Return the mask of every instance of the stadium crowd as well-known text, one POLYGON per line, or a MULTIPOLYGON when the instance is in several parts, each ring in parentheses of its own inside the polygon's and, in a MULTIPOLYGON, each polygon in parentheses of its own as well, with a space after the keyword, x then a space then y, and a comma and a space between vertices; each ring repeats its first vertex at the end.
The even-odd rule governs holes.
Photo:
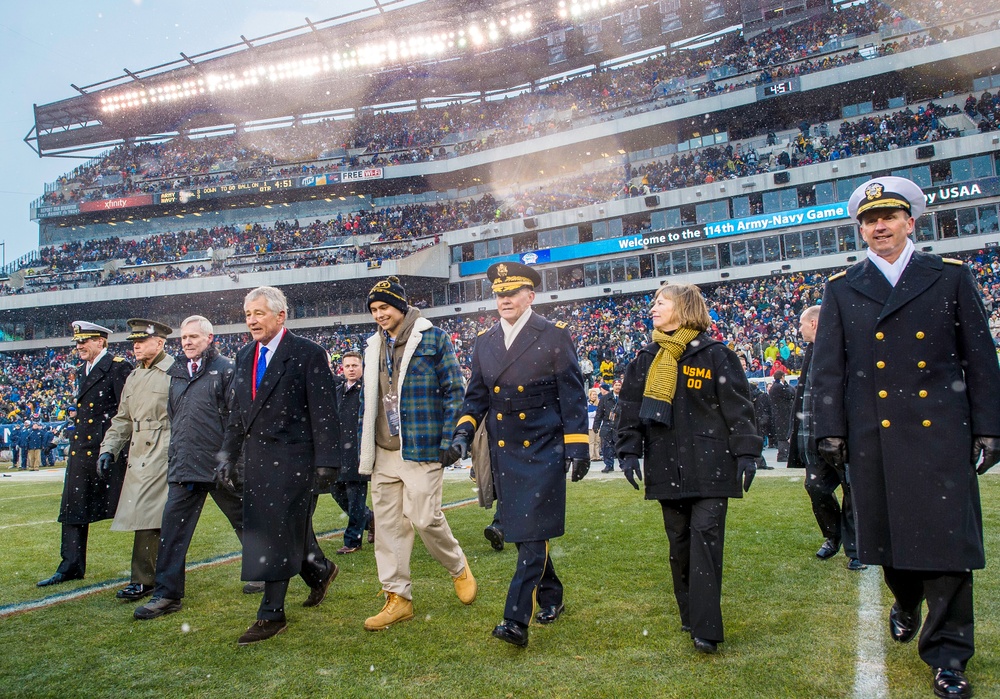
MULTIPOLYGON (((802 361, 797 319, 803 309, 820 301, 828 270, 822 273, 790 274, 747 280, 727 281, 705 289, 713 322, 710 334, 725 342, 747 361, 750 376, 766 376, 779 369, 796 371, 802 361)), ((538 310, 551 319, 567 321, 575 337, 581 366, 589 383, 608 381, 621 373, 636 351, 648 341, 651 329, 647 311, 652 298, 651 293, 600 298, 566 304, 538 305, 538 310)), ((73 398, 76 358, 69 349, 0 353, 0 414, 12 423, 31 416, 45 421, 62 419, 73 398)), ((982 289, 994 338, 1000 344, 1000 251, 993 247, 959 256, 970 265, 982 289)), ((462 366, 468 372, 476 336, 497 321, 494 313, 437 319, 436 324, 449 333, 462 366)), ((308 329, 299 332, 325 347, 335 363, 347 350, 362 350, 375 325, 308 329)), ((221 352, 232 357, 247 340, 243 333, 215 338, 221 352)), ((170 340, 167 351, 180 355, 178 339, 170 340)), ((114 351, 127 354, 129 349, 119 345, 114 351)))
MULTIPOLYGON (((693 99, 866 60, 859 51, 837 52, 841 39, 869 35, 906 18, 879 1, 836 10, 791 26, 769 30, 748 40, 739 32, 729 34, 707 47, 663 53, 632 65, 552 82, 537 91, 494 102, 463 104, 404 112, 379 112, 364 109, 353 119, 330 119, 286 128, 192 140, 182 136, 163 143, 116 147, 96 162, 89 163, 60 178, 42 200, 51 205, 270 178, 321 174, 346 168, 419 162, 496 147, 568 129, 585 120, 617 118, 619 111, 665 107, 662 99, 682 93, 693 99), (725 65, 727 74, 745 77, 742 81, 723 76, 718 70, 725 65)), ((949 29, 936 27, 956 17, 937 17, 928 31, 879 44, 876 53, 884 56, 994 28, 989 22, 971 22, 949 29)))

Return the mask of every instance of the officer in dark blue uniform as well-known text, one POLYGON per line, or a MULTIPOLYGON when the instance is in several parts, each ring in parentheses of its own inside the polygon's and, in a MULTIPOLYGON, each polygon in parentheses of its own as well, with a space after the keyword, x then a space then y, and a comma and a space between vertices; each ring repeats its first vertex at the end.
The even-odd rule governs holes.
POLYGON ((563 611, 563 588, 548 554, 548 540, 565 533, 566 473, 571 469, 574 482, 583 478, 590 466, 586 393, 572 338, 564 323, 553 323, 530 310, 535 288, 542 280, 533 268, 514 262, 494 264, 486 271, 496 297, 500 321, 477 339, 472 360, 472 374, 452 444, 464 457, 477 426, 486 419, 498 512, 503 523, 505 538, 518 546, 517 568, 509 588, 503 622, 494 628, 493 636, 520 647, 528 644, 528 628, 536 598, 540 608, 534 619, 540 623, 553 623, 563 611))

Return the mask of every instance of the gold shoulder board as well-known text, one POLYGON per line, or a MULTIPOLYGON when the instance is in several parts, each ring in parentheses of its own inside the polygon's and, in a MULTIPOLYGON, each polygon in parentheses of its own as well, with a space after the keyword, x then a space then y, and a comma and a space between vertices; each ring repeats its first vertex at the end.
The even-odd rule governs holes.
POLYGON ((962 265, 964 261, 953 258, 942 257, 943 262, 950 264, 957 265, 962 265))
POLYGON ((115 356, 113 359, 114 362, 123 362, 124 360, 123 358, 115 356))
POLYGON ((833 281, 842 277, 846 275, 846 270, 833 275, 828 278, 828 281, 833 281))
POLYGON ((482 329, 484 330, 480 330, 477 334, 477 336, 480 336, 488 332, 488 329, 482 329))
POLYGON ((564 321, 557 321, 555 324, 557 328, 563 329, 567 327, 568 327, 568 323, 564 321))

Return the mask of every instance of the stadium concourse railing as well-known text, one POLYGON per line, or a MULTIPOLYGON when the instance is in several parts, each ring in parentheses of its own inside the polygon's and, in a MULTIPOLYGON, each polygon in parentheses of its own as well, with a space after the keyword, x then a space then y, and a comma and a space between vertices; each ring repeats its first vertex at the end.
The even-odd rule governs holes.
MULTIPOLYGON (((357 159, 356 167, 372 163, 372 159, 380 159, 391 165, 395 156, 410 153, 414 147, 431 150, 439 157, 451 158, 462 155, 461 146, 479 143, 498 133, 504 133, 503 145, 517 140, 518 129, 502 132, 496 129, 481 131, 467 131, 432 144, 419 144, 405 148, 384 150, 374 154, 367 154, 364 148, 350 149, 343 155, 337 154, 333 162, 321 159, 285 162, 273 165, 242 162, 243 168, 263 171, 265 178, 284 176, 297 170, 307 170, 309 174, 318 175, 342 170, 348 158, 357 159)), ((628 100, 618 100, 613 107, 603 112, 590 112, 573 109, 553 111, 532 117, 537 122, 551 121, 562 125, 560 131, 578 128, 642 111, 677 105, 679 101, 675 89, 670 100, 654 88, 649 95, 628 100)), ((684 78, 686 99, 703 98, 735 89, 753 88, 762 83, 762 67, 723 79, 719 68, 714 68, 701 75, 684 78), (716 89, 708 92, 698 89, 708 82, 714 83, 716 89)), ((859 47, 881 41, 878 33, 861 37, 851 35, 837 38, 832 51, 828 46, 805 57, 765 68, 780 74, 799 75, 802 67, 820 59, 841 59, 857 51, 859 47)), ((116 196, 174 190, 181 183, 195 178, 202 184, 235 183, 233 170, 210 172, 188 173, 180 176, 142 180, 144 186, 140 189, 120 192, 116 196)), ((988 20, 996 13, 986 13, 978 17, 945 24, 930 29, 948 29, 963 26, 967 21, 988 20)), ((96 194, 73 201, 88 201, 101 198, 102 187, 81 187, 81 191, 96 194)), ((926 30, 903 33, 908 37, 926 35, 926 30)), ((47 204, 44 195, 33 204, 34 209, 47 204)), ((862 62, 871 58, 860 54, 852 58, 852 62, 862 62)), ((53 183, 45 188, 54 187, 58 184, 53 183)), ((980 31, 989 31, 988 25, 980 31)))

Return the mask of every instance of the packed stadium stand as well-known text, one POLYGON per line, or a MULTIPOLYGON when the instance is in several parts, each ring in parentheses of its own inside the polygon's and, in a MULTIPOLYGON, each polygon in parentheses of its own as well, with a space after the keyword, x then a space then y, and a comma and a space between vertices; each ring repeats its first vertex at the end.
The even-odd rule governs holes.
POLYGON ((535 304, 544 314, 571 322, 582 358, 595 367, 609 358, 620 370, 649 334, 645 310, 651 291, 670 278, 699 284, 708 295, 718 333, 764 374, 777 355, 794 370, 797 355, 796 314, 821 298, 824 278, 863 256, 863 243, 845 207, 856 185, 879 173, 907 176, 923 187, 929 207, 913 236, 918 249, 964 258, 974 266, 996 329, 1000 327, 1000 175, 1000 11, 981 3, 867 2, 846 7, 819 0, 783 3, 675 0, 594 3, 518 0, 464 7, 455 0, 428 0, 415 6, 339 17, 85 86, 59 102, 37 106, 28 144, 42 156, 78 155, 88 160, 45 187, 29 214, 39 225, 39 249, 0 270, 0 412, 11 421, 30 414, 57 421, 73 389, 69 322, 82 318, 109 326, 122 341, 128 317, 151 317, 174 325, 192 312, 209 316, 229 353, 242 344, 242 297, 259 284, 282 286, 291 301, 289 326, 323 343, 334 356, 361 344, 372 328, 363 297, 375 280, 398 275, 421 312, 449 330, 464 362, 478 334, 495 316, 485 272, 494 261, 517 260, 538 266, 544 282, 535 304), (413 42, 393 42, 403 25, 413 42))

